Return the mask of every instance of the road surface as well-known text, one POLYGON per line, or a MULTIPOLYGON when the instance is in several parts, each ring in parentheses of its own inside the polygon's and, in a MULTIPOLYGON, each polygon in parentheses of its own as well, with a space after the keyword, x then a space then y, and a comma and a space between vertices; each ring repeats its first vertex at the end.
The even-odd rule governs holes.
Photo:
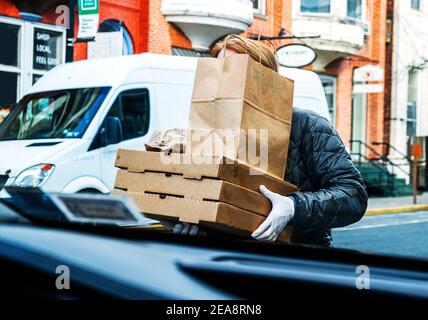
POLYGON ((360 222, 345 228, 337 229, 333 230, 334 245, 338 248, 347 248, 376 253, 391 255, 409 256, 428 259, 428 211, 423 212, 394 214, 364 217, 360 222))

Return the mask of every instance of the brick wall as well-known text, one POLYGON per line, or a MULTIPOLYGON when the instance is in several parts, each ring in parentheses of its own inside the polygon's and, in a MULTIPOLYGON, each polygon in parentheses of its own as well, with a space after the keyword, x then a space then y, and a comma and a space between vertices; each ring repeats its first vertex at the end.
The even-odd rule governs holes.
MULTIPOLYGON (((387 0, 387 17, 391 22, 390 27, 391 34, 389 43, 385 43, 385 81, 384 104, 384 141, 390 141, 391 137, 391 113, 392 91, 392 76, 393 54, 394 37, 392 36, 392 32, 394 25, 394 0, 387 0)), ((389 153, 389 149, 385 146, 383 151, 387 156, 389 153)))
MULTIPOLYGON (((99 14, 100 18, 100 23, 105 20, 110 19, 115 19, 122 22, 131 35, 135 53, 139 53, 148 51, 149 28, 149 2, 146 0, 100 0, 100 10, 99 14)), ((77 43, 74 49, 74 56, 75 60, 87 59, 87 43, 77 43)), ((76 13, 75 26, 75 33, 77 36, 78 26, 78 18, 76 13)), ((159 1, 150 1, 154 3, 159 1)), ((77 13, 77 8, 75 8, 75 9, 77 13)))
POLYGON ((336 119, 332 119, 335 125, 345 144, 345 145, 349 146, 349 142, 351 139, 352 129, 352 90, 353 80, 352 82, 353 74, 353 61, 350 59, 338 59, 326 68, 327 73, 336 77, 336 83, 337 87, 336 94, 336 119))
MULTIPOLYGON (((372 15, 372 32, 369 43, 370 44, 369 55, 369 59, 374 60, 381 68, 385 69, 386 53, 386 28, 387 6, 387 0, 378 0, 374 1, 369 1, 370 11, 372 15)), ((381 93, 373 94, 369 94, 368 108, 367 141, 370 145, 373 141, 384 142, 384 102, 385 92, 381 93)), ((384 148, 383 146, 375 147, 377 151, 382 153, 384 148)))
POLYGON ((165 18, 161 11, 161 1, 146 0, 150 2, 149 3, 149 17, 148 50, 149 52, 163 54, 171 54, 171 40, 169 24, 167 23, 165 18))
MULTIPOLYGON (((253 24, 243 35, 245 36, 254 37, 260 34, 268 36, 278 36, 281 28, 284 28, 287 32, 291 31, 291 13, 292 0, 266 0, 266 16, 255 15, 253 24)), ((280 41, 276 40, 272 42, 276 48, 290 41, 280 41)))
MULTIPOLYGON (((191 49, 192 45, 190 41, 180 29, 174 25, 167 22, 161 12, 160 7, 160 1, 150 1, 150 14, 149 51, 159 53, 169 53, 171 46, 191 49)), ((291 28, 291 0, 266 0, 266 15, 262 16, 256 15, 252 26, 243 34, 246 36, 257 36, 258 34, 269 35, 267 36, 278 35, 282 26, 289 31, 291 28)), ((282 43, 275 43, 276 47, 282 43)))
MULTIPOLYGON (((337 82, 336 119, 334 119, 338 131, 349 148, 352 134, 352 100, 353 70, 367 64, 373 64, 385 69, 386 65, 386 30, 387 0, 373 0, 367 2, 367 17, 370 22, 371 32, 365 45, 356 56, 343 58, 335 61, 326 68, 326 73, 337 77, 337 82)), ((375 141, 384 141, 389 137, 385 135, 384 120, 384 103, 385 93, 378 93, 376 94, 368 94, 367 107, 367 121, 366 142, 370 144, 375 141)), ((385 151, 383 146, 374 147, 380 153, 385 151)), ((387 82, 385 88, 385 92, 391 89, 387 82)), ((368 153, 367 156, 373 156, 373 154, 368 153)))

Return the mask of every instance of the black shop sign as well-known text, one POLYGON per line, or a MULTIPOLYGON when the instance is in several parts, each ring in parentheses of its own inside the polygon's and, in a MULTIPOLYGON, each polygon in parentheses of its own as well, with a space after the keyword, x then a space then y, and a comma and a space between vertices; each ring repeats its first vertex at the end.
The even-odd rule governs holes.
POLYGON ((60 62, 60 51, 61 51, 59 47, 61 39, 61 33, 58 32, 40 29, 34 28, 34 33, 33 66, 34 69, 47 71, 57 66, 60 62))

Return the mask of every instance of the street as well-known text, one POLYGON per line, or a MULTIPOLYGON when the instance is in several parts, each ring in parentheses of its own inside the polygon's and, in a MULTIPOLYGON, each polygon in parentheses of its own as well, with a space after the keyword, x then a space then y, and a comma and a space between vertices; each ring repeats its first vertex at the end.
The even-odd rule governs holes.
POLYGON ((428 211, 421 212, 371 216, 365 217, 359 222, 353 225, 333 231, 334 246, 338 248, 344 248, 376 253, 424 258, 428 258, 428 211))

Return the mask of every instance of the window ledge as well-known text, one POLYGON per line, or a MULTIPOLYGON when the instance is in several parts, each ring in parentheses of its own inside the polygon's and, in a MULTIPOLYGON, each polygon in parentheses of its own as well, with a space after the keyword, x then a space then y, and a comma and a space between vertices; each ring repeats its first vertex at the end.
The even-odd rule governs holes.
POLYGON ((265 14, 259 13, 258 12, 254 12, 254 18, 266 21, 270 18, 265 14))

